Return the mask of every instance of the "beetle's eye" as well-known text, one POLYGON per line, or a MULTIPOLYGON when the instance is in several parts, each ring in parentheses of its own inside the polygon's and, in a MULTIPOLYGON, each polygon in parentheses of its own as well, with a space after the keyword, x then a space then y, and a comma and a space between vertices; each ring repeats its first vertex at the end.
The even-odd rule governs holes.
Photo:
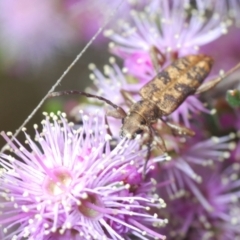
POLYGON ((122 125, 124 122, 125 118, 122 118, 122 125))
POLYGON ((144 131, 142 129, 138 129, 135 133, 138 134, 140 134, 144 131))
POLYGON ((145 120, 143 120, 139 123, 142 125, 146 125, 146 124, 145 120))

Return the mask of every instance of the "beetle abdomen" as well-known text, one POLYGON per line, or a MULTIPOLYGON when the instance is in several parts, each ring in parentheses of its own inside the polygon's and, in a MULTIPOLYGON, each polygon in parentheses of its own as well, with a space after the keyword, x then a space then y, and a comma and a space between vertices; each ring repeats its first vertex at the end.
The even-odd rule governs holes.
POLYGON ((147 99, 155 103, 164 115, 168 115, 178 108, 181 103, 190 95, 194 94, 194 93, 202 83, 209 73, 211 69, 213 63, 213 59, 205 55, 190 55, 179 59, 174 62, 169 66, 158 74, 155 78, 146 84, 140 91, 140 93, 143 99, 147 99))

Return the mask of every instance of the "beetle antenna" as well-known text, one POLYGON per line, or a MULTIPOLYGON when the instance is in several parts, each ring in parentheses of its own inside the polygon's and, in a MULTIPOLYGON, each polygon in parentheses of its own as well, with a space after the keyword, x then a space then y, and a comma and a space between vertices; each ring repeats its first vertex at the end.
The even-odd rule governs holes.
POLYGON ((53 92, 48 95, 48 98, 56 97, 64 95, 81 95, 91 98, 95 98, 105 102, 106 103, 119 111, 126 113, 125 112, 120 106, 119 106, 113 103, 109 100, 103 97, 96 95, 95 95, 81 91, 73 90, 67 90, 65 91, 53 92))

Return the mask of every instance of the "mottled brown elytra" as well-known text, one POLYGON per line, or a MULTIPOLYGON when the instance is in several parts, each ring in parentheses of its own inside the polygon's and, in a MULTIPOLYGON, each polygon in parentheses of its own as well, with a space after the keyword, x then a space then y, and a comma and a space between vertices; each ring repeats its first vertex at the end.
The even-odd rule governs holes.
MULTIPOLYGON (((137 134, 142 134, 142 144, 146 144, 149 148, 146 164, 150 156, 150 148, 154 138, 158 146, 163 152, 167 152, 164 141, 153 126, 160 118, 175 134, 192 136, 195 134, 191 129, 171 123, 161 118, 169 115, 183 103, 188 96, 206 91, 212 88, 224 78, 240 67, 240 63, 225 74, 215 79, 203 84, 203 82, 209 73, 213 64, 213 60, 210 56, 202 55, 190 55, 177 59, 169 66, 159 73, 154 78, 141 88, 139 92, 142 98, 139 102, 134 102, 128 91, 122 90, 121 93, 127 101, 131 103, 129 111, 126 113, 121 107, 116 105, 109 100, 100 96, 95 95, 84 92, 72 90, 60 92, 54 92, 50 94, 50 97, 73 94, 79 94, 84 96, 101 100, 112 106, 114 109, 107 112, 107 115, 117 118, 122 119, 122 125, 120 133, 121 136, 131 139, 135 138, 137 134)), ((145 174, 146 163, 143 173, 145 174)))

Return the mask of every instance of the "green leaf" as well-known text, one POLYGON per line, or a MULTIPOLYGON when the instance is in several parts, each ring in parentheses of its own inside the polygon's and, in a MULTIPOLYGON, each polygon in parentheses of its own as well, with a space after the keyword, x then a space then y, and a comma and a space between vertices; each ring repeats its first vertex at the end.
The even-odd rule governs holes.
POLYGON ((235 89, 236 90, 228 90, 226 95, 226 99, 230 106, 236 108, 236 107, 240 107, 240 91, 235 89))

